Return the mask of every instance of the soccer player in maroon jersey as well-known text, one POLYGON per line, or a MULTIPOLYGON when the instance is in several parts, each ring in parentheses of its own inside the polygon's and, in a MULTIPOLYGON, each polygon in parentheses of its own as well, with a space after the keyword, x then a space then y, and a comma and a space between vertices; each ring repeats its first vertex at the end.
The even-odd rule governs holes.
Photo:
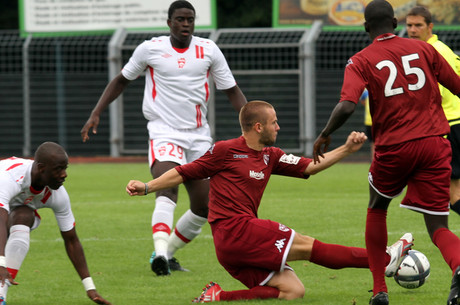
MULTIPOLYGON (((262 101, 252 101, 245 105, 240 112, 240 123, 242 130, 242 136, 230 140, 216 142, 205 155, 186 165, 178 166, 159 177, 147 183, 131 180, 126 188, 129 195, 143 195, 176 185, 192 179, 210 177, 209 210, 208 220, 211 226, 217 257, 222 266, 233 276, 249 288, 249 290, 223 291, 217 283, 209 284, 195 302, 204 302, 264 298, 294 299, 303 297, 306 289, 286 261, 307 260, 326 267, 337 269, 346 267, 369 268, 366 249, 323 243, 311 237, 299 234, 292 229, 280 223, 258 218, 258 210, 262 196, 271 174, 296 177, 305 179, 331 166, 343 158, 361 148, 366 139, 365 133, 351 132, 345 144, 332 151, 325 154, 321 163, 313 163, 311 159, 286 154, 279 148, 271 146, 275 143, 279 127, 275 110, 269 103, 262 101)), ((384 259, 389 268, 395 269, 404 252, 401 240, 389 248, 389 252, 384 259)), ((411 243, 404 243, 410 247, 411 243)))
POLYGON ((369 304, 389 304, 388 293, 384 275, 393 276, 386 272, 384 263, 387 234, 386 220, 388 207, 392 199, 400 194, 407 185, 407 192, 400 206, 423 214, 428 232, 433 242, 439 249, 453 272, 451 291, 448 300, 448 304, 459 304, 460 262, 460 239, 448 229, 449 196, 451 148, 449 142, 444 136, 449 133, 449 125, 442 109, 438 82, 455 94, 460 94, 460 79, 443 57, 430 45, 424 42, 398 37, 392 33, 397 24, 392 6, 386 1, 376 0, 369 3, 365 10, 365 29, 373 40, 371 44, 350 58, 345 69, 343 85, 340 100, 333 111, 328 122, 314 143, 313 153, 315 162, 323 162, 323 152, 327 150, 331 134, 343 124, 353 112, 363 90, 367 88, 369 95, 370 110, 372 117, 372 131, 375 143, 375 154, 369 171, 370 199, 367 214, 365 239, 369 258, 369 265, 373 275, 373 296, 369 304))

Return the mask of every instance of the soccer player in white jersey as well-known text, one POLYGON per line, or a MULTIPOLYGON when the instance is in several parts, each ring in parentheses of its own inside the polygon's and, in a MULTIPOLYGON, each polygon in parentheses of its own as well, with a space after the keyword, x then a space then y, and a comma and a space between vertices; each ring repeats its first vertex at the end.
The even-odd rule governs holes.
POLYGON ((36 210, 43 208, 52 208, 63 238, 67 254, 81 279, 89 298, 97 304, 112 304, 98 294, 88 269, 83 249, 76 232, 75 225, 75 219, 71 209, 69 196, 63 185, 67 174, 68 157, 64 149, 58 144, 51 142, 45 142, 37 148, 34 160, 23 159, 14 157, 0 161, 0 287, 0 305, 5 305, 9 285, 16 285, 15 277, 28 252, 30 243, 30 231, 38 227, 40 223, 40 217, 36 210))
MULTIPOLYGON (((89 130, 96 134, 101 112, 121 94, 128 84, 145 71, 145 87, 143 103, 143 113, 148 122, 147 126, 149 134, 149 164, 152 176, 157 177, 175 166, 188 163, 200 157, 211 147, 212 140, 206 116, 210 90, 208 77, 212 76, 217 89, 224 92, 237 112, 247 101, 236 82, 221 51, 213 41, 192 35, 194 30, 195 8, 187 1, 179 0, 172 3, 169 8, 167 23, 170 29, 170 35, 153 38, 140 44, 122 70, 108 85, 81 131, 81 135, 84 142, 89 139, 89 130)), ((209 181, 205 179, 186 182, 185 186, 190 198, 190 209, 178 221, 172 231, 174 211, 177 201, 178 187, 163 190, 156 193, 155 208, 152 217, 152 230, 155 249, 150 261, 152 270, 158 275, 169 275, 171 270, 184 270, 173 256, 175 252, 192 240, 201 232, 201 227, 207 222, 209 181)))

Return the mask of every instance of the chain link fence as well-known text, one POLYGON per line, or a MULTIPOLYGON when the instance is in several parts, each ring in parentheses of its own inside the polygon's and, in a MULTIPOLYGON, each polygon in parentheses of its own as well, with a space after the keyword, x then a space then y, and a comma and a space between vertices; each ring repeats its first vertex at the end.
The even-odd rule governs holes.
MULTIPOLYGON (((147 138, 146 123, 141 110, 144 83, 143 78, 133 81, 124 93, 115 113, 120 116, 116 127, 120 132, 115 139, 109 122, 112 113, 108 110, 103 113, 97 135, 90 135, 89 143, 81 143, 80 130, 109 80, 127 61, 135 47, 144 40, 164 33, 146 32, 128 33, 115 44, 113 35, 40 38, 22 38, 17 31, 0 31, 0 156, 31 156, 38 145, 45 141, 55 141, 63 145, 71 156, 111 156, 115 145, 120 155, 145 155, 147 150, 147 138)), ((369 44, 370 40, 364 31, 316 31, 305 29, 285 29, 230 29, 196 33, 196 35, 213 39, 223 51, 239 85, 249 100, 260 99, 269 101, 276 107, 281 128, 277 145, 288 151, 311 156, 311 144, 319 131, 326 123, 330 113, 339 99, 345 65, 349 57, 369 44)), ((238 136, 240 132, 237 115, 222 92, 214 92, 210 120, 215 141, 238 136)), ((333 137, 332 148, 342 144, 350 130, 364 130, 364 107, 359 107, 346 124, 333 137)), ((434 33, 455 51, 460 51, 460 32, 445 30, 434 33)), ((367 144, 358 154, 366 155, 370 152, 367 144)))

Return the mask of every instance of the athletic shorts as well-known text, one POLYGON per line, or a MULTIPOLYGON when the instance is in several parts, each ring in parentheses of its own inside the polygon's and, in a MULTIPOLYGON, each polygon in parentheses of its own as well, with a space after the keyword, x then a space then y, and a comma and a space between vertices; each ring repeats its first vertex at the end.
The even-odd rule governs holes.
POLYGON ((176 129, 163 122, 163 121, 159 119, 157 120, 148 122, 147 127, 149 134, 149 163, 150 168, 156 160, 161 162, 168 161, 181 165, 192 162, 202 156, 211 146, 213 141, 210 135, 210 130, 209 125, 194 129, 176 129))
POLYGON ((284 270, 286 268, 292 270, 286 263, 287 256, 290 250, 295 235, 295 231, 279 223, 269 220, 264 220, 249 216, 242 216, 216 221, 211 224, 217 257, 220 263, 233 277, 241 282, 249 288, 265 285, 273 276, 276 272, 284 270))
POLYGON ((369 183, 379 194, 387 198, 393 198, 402 193, 407 184, 407 192, 400 206, 406 208, 425 213, 435 215, 449 215, 449 195, 451 168, 450 164, 451 158, 451 150, 449 140, 439 136, 434 136, 415 140, 389 146, 377 146, 375 149, 375 156, 370 168, 369 175, 369 183))
POLYGON ((460 179, 460 124, 456 124, 451 126, 451 130, 450 133, 447 138, 450 141, 452 150, 452 159, 451 163, 452 171, 451 179, 460 179))

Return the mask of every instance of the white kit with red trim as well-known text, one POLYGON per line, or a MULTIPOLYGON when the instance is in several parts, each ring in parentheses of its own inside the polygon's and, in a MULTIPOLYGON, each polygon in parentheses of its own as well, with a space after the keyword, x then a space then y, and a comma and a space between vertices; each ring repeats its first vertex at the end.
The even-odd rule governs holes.
POLYGON ((176 49, 171 45, 170 36, 161 36, 142 43, 137 47, 129 61, 124 67, 122 71, 123 76, 130 80, 134 80, 146 70, 146 82, 143 103, 143 112, 146 119, 152 121, 159 118, 164 122, 177 129, 192 129, 207 125, 207 104, 210 92, 209 85, 209 76, 211 75, 218 90, 230 89, 235 86, 236 82, 222 52, 212 40, 193 36, 189 48, 183 49, 176 49))

